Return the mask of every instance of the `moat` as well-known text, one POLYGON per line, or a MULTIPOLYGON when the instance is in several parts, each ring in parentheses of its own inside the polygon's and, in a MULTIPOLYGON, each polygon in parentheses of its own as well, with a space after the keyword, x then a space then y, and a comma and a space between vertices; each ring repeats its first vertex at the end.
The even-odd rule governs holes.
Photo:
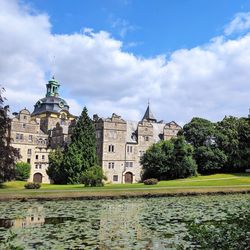
POLYGON ((195 249, 202 248, 202 238, 209 234, 211 238, 218 236, 223 244, 230 244, 231 249, 246 249, 247 244, 250 240, 250 234, 249 221, 245 221, 249 216, 250 194, 245 194, 236 195, 223 195, 184 197, 145 198, 112 200, 95 200, 47 201, 42 202, 32 201, 26 202, 14 201, 0 202, 0 249, 195 249), (224 234, 223 230, 227 230, 227 235, 223 240, 224 234), (242 238, 240 243, 235 232, 242 238))

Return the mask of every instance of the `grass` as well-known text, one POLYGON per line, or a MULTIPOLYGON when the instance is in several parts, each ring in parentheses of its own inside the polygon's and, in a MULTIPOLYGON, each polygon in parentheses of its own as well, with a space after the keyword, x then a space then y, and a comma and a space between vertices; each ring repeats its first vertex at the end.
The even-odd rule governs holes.
POLYGON ((143 183, 125 184, 107 184, 103 187, 84 187, 84 185, 65 185, 43 184, 39 190, 27 190, 23 187, 26 182, 20 181, 5 182, 0 189, 0 199, 23 198, 35 198, 39 197, 48 198, 64 198, 90 196, 102 196, 133 195, 158 194, 198 192, 200 193, 213 192, 220 192, 225 191, 227 192, 250 191, 250 173, 245 173, 243 174, 215 174, 211 175, 194 177, 183 179, 165 181, 161 181, 156 185, 144 185, 143 183))

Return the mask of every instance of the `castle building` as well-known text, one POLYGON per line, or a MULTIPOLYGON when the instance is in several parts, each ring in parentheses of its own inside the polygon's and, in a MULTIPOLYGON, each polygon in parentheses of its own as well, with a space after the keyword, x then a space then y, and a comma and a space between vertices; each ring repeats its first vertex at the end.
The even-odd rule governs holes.
MULTIPOLYGON (((14 117, 11 122, 11 128, 10 133, 12 146, 19 150, 21 157, 20 161, 31 163, 31 173, 28 181, 44 183, 52 183, 46 172, 48 165, 48 160, 49 152, 58 147, 64 148, 70 141, 71 132, 75 124, 77 116, 72 115, 69 111, 69 106, 65 100, 59 97, 59 89, 60 85, 53 77, 46 86, 47 90, 45 97, 37 101, 34 106, 34 110, 31 114, 26 108, 17 113, 13 113, 14 117)), ((97 153, 100 163, 109 182, 114 183, 134 183, 140 181, 142 168, 140 164, 140 160, 142 156, 151 145, 161 140, 167 140, 176 136, 181 127, 173 121, 169 123, 159 122, 155 118, 148 105, 146 112, 140 122, 125 121, 120 116, 113 114, 111 118, 104 119, 94 115, 93 119, 96 131, 97 149, 97 153)))
POLYGON ((181 127, 173 121, 165 124, 163 121, 157 122, 148 104, 147 109, 141 121, 137 122, 126 121, 114 113, 111 118, 105 118, 107 119, 100 118, 96 115, 93 116, 96 130, 97 146, 97 153, 100 163, 109 182, 114 183, 134 183, 141 180, 141 175, 142 167, 140 164, 140 159, 149 147, 153 144, 161 140, 168 140, 176 136, 181 127))
POLYGON ((69 112, 69 106, 66 101, 59 97, 58 90, 60 85, 53 77, 46 86, 47 88, 46 96, 42 99, 38 100, 34 107, 34 110, 31 114, 26 108, 17 113, 13 113, 14 117, 11 122, 11 128, 10 132, 11 138, 11 145, 19 150, 21 157, 20 161, 30 163, 31 167, 31 172, 29 181, 44 183, 50 183, 51 181, 46 172, 48 165, 48 155, 51 150, 57 147, 63 147, 70 139, 70 128, 72 124, 74 124, 76 117, 69 112))

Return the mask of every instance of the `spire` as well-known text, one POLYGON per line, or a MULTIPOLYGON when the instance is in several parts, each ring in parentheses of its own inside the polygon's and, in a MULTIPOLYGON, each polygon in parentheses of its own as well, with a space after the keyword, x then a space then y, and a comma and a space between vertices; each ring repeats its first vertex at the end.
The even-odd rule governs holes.
POLYGON ((46 84, 47 90, 46 97, 53 96, 58 97, 59 95, 58 90, 60 86, 60 85, 57 80, 56 80, 54 76, 52 76, 51 80, 48 81, 48 84, 46 84))
POLYGON ((150 108, 150 105, 148 101, 148 105, 145 113, 142 120, 148 120, 146 121, 156 122, 157 121, 154 116, 150 108))

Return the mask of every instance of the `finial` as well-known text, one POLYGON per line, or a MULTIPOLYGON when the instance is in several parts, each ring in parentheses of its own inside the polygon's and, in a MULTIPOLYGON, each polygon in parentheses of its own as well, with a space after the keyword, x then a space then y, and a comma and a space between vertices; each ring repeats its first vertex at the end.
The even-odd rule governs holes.
POLYGON ((150 99, 148 97, 148 107, 150 104, 150 99))
POLYGON ((50 62, 51 60, 51 71, 52 79, 55 80, 55 56, 52 56, 50 62))

